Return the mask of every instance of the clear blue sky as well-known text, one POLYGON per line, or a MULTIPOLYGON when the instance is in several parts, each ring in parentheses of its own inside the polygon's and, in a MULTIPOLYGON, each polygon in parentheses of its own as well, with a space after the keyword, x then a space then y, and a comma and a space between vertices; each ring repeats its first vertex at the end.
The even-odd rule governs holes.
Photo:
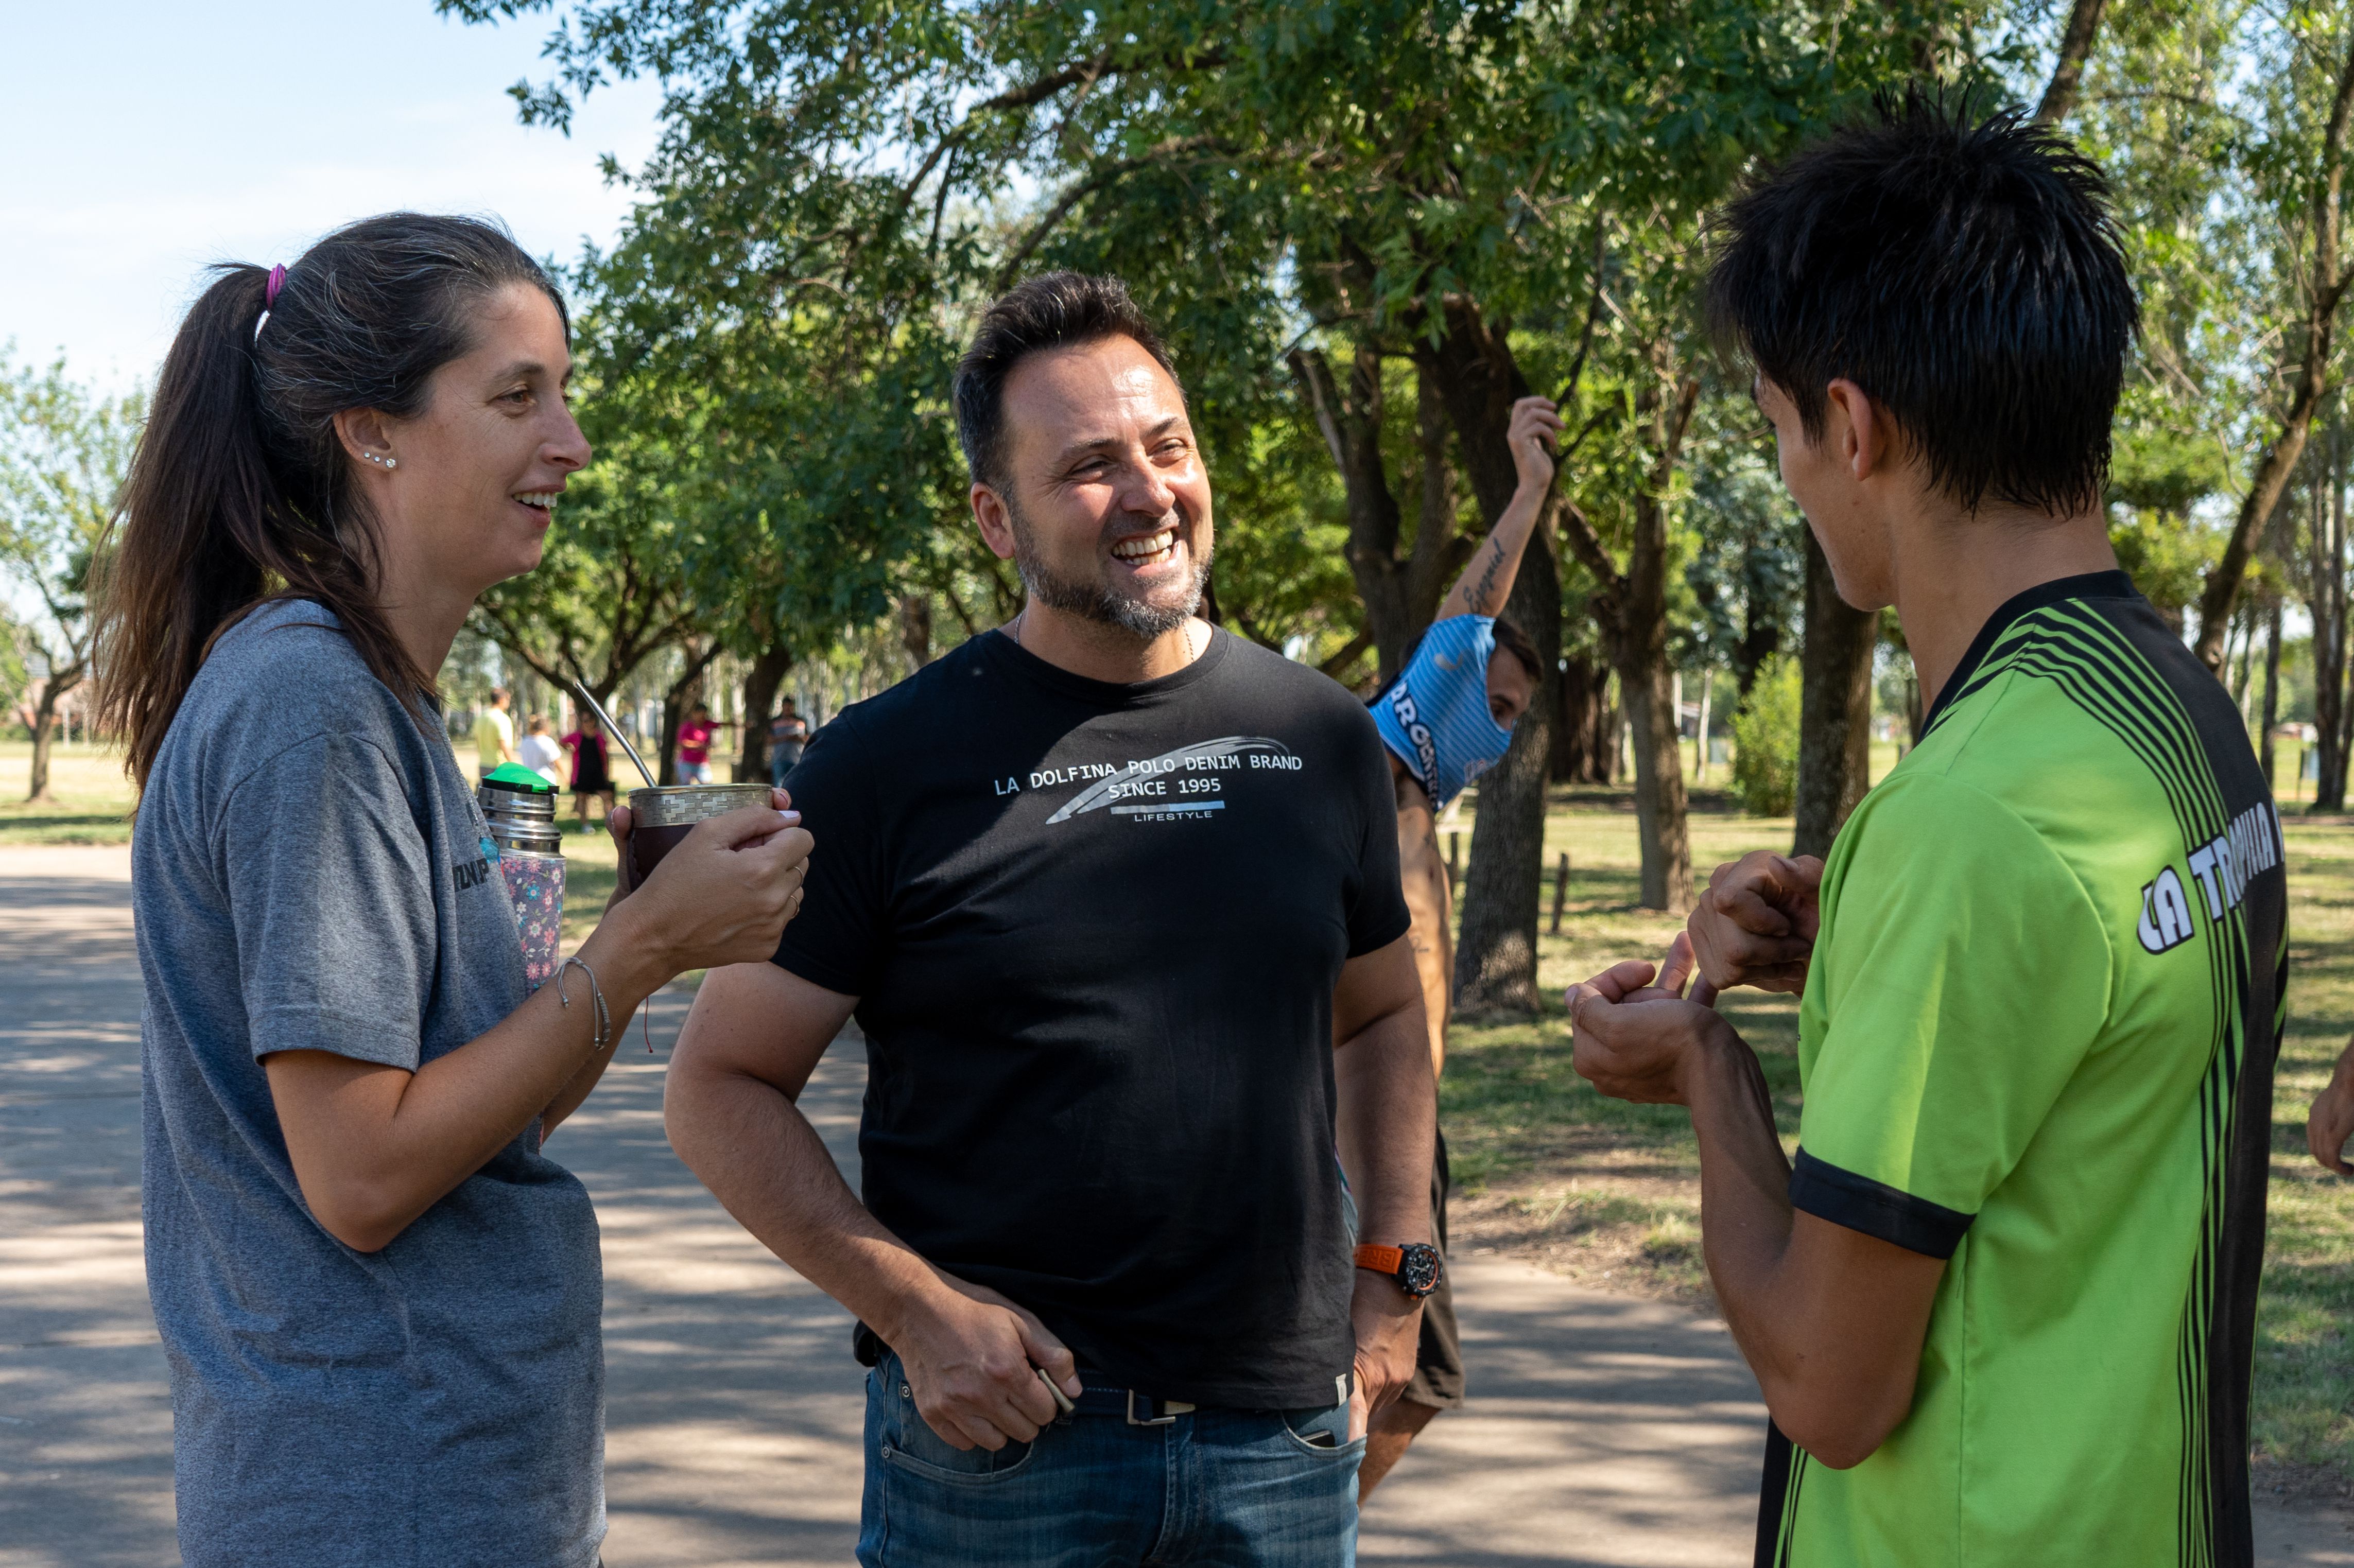
POLYGON ((291 261, 306 241, 345 219, 398 207, 499 214, 535 254, 572 260, 585 238, 610 241, 628 207, 626 194, 603 185, 597 157, 610 151, 635 168, 654 145, 658 90, 642 82, 594 95, 577 116, 571 136, 521 126, 504 90, 519 77, 546 78, 538 52, 551 20, 544 14, 494 28, 463 26, 437 17, 429 0, 0 0, 0 345, 14 338, 19 364, 64 355, 74 374, 115 390, 151 377, 208 260, 291 261))

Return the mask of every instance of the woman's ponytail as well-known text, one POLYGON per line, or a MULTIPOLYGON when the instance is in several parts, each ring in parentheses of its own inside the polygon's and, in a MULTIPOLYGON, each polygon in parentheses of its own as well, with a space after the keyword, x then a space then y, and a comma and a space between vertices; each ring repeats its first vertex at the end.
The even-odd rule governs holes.
POLYGON ((232 543, 237 531, 225 519, 274 511, 254 397, 249 346, 262 311, 268 273, 258 266, 224 265, 186 319, 167 355, 116 516, 109 550, 101 554, 99 582, 100 723, 126 739, 129 769, 143 786, 170 721, 217 631, 267 592, 261 563, 232 543))
POLYGON ((433 370, 467 352, 473 307, 504 286, 535 285, 565 311, 553 282, 500 227, 479 219, 392 214, 347 226, 322 240, 282 274, 273 300, 270 270, 226 263, 185 319, 167 355, 95 576, 100 725, 126 739, 128 769, 143 789, 170 724, 216 639, 258 605, 281 597, 315 601, 330 609, 368 669, 419 717, 431 682, 388 628, 376 596, 378 543, 334 424, 336 414, 366 408, 402 419, 422 412, 433 370))

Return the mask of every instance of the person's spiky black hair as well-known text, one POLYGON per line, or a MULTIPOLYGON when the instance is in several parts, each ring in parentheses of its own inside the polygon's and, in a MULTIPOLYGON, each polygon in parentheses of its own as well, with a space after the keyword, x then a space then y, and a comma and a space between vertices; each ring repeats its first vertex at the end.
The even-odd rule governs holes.
POLYGON ((2099 170, 2061 136, 2011 109, 1978 118, 1967 92, 1953 97, 1914 87, 1876 98, 1872 119, 1835 131, 1755 180, 1716 218, 1720 248, 1707 285, 1711 326, 1795 404, 1808 440, 1822 439, 1830 381, 1850 379, 1888 411, 1937 489, 1974 512, 1987 498, 2064 516, 2099 504, 2110 464, 2110 427, 2138 313, 2099 170))

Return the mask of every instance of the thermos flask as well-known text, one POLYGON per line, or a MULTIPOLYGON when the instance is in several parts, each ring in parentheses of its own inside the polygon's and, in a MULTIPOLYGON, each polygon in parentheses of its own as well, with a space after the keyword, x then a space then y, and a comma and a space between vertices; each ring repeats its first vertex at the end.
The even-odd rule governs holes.
POLYGON ((559 964, 566 869, 556 816, 557 789, 534 771, 510 762, 486 775, 478 789, 478 798, 514 913, 521 940, 527 989, 535 991, 551 977, 559 964))

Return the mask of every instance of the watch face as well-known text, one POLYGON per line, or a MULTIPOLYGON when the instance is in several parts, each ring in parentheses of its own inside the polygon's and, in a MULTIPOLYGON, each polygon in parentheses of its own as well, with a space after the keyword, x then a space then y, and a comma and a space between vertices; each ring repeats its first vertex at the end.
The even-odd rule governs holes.
POLYGON ((1435 1247, 1423 1244, 1405 1244, 1402 1249, 1404 1256, 1397 1276, 1400 1286, 1409 1296, 1426 1298, 1437 1287, 1442 1274, 1440 1255, 1435 1247))

